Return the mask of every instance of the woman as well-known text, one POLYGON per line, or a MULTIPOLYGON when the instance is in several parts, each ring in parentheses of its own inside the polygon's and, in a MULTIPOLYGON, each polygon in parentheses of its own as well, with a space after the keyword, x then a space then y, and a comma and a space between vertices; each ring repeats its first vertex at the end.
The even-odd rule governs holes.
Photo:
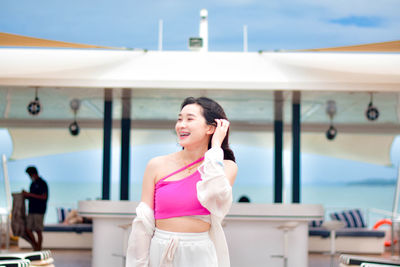
POLYGON ((133 222, 128 245, 126 267, 141 266, 169 266, 180 267, 193 266, 222 267, 229 266, 229 254, 224 234, 221 225, 222 220, 229 210, 232 202, 232 186, 236 177, 237 171, 234 155, 228 144, 229 128, 229 123, 221 106, 213 100, 204 97, 196 98, 190 97, 185 99, 182 105, 175 128, 182 150, 178 152, 154 158, 149 161, 144 174, 141 201, 136 210, 137 216, 133 222))

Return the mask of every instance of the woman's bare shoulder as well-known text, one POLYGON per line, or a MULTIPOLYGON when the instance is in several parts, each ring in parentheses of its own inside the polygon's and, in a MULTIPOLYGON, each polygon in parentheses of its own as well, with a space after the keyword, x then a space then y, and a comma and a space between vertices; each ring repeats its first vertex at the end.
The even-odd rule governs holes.
POLYGON ((232 160, 224 160, 224 165, 225 167, 233 170, 237 170, 238 168, 237 163, 232 160))
POLYGON ((146 168, 153 178, 153 179, 155 183, 160 179, 169 173, 173 171, 174 161, 175 163, 176 159, 175 153, 171 153, 173 154, 169 154, 155 157, 151 159, 148 163, 146 168))

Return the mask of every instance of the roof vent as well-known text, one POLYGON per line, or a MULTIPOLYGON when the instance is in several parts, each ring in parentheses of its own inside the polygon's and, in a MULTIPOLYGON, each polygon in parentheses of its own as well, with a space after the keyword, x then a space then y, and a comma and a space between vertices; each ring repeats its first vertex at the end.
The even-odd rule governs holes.
POLYGON ((190 38, 189 39, 189 49, 193 51, 200 51, 202 49, 203 45, 203 39, 199 37, 192 37, 190 38))

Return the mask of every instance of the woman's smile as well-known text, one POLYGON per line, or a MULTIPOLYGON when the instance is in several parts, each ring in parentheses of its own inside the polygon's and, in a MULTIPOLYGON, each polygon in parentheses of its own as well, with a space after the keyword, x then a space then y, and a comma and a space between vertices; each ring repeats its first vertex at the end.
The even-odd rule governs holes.
POLYGON ((191 134, 188 132, 180 132, 179 135, 179 137, 181 140, 186 138, 191 134))

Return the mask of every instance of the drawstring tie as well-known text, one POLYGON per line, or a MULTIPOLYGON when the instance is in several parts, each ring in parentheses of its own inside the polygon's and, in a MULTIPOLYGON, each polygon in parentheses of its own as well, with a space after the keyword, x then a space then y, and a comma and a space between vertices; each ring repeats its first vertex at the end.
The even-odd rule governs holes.
POLYGON ((171 237, 169 242, 162 255, 161 264, 160 262, 160 267, 172 267, 173 265, 173 261, 176 249, 177 249, 179 241, 179 238, 175 236, 174 236, 172 237, 171 237))

